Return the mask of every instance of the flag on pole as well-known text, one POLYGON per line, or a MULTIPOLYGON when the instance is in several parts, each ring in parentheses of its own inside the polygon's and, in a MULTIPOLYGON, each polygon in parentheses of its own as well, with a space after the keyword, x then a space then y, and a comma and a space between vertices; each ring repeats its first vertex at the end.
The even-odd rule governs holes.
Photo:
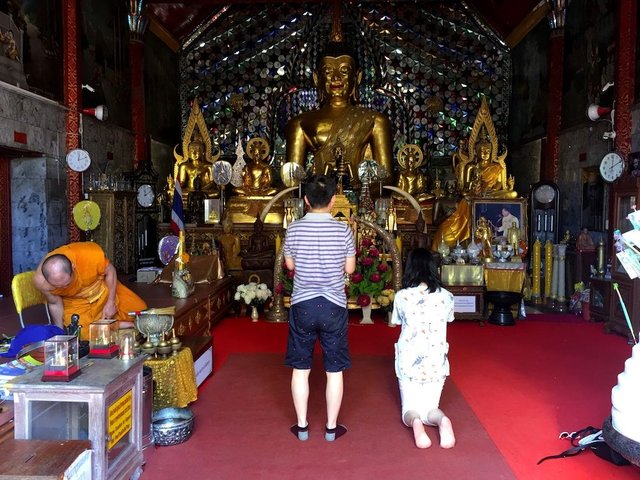
POLYGON ((180 184, 176 178, 173 197, 173 204, 172 208, 171 217, 170 227, 174 234, 178 236, 180 231, 184 231, 184 218, 183 205, 182 192, 180 184))

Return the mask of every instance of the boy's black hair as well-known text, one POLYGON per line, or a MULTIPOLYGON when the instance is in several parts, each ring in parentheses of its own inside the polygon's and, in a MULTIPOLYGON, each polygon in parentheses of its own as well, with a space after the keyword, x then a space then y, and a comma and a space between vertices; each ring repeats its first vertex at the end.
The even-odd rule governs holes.
POLYGON ((436 292, 442 285, 432 253, 428 250, 424 248, 414 248, 409 254, 406 263, 403 276, 403 288, 415 287, 419 285, 423 282, 427 284, 430 292, 436 292))
POLYGON ((322 208, 328 206, 331 199, 336 193, 336 183, 334 179, 325 175, 313 175, 307 182, 305 186, 305 195, 309 203, 312 208, 322 208))

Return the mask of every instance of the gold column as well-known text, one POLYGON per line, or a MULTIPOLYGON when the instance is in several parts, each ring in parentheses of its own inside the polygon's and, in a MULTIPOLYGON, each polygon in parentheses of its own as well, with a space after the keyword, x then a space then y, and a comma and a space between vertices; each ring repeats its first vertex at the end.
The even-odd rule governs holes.
POLYGON ((533 276, 532 283, 532 299, 534 304, 538 304, 542 303, 541 292, 541 254, 542 246, 540 241, 537 238, 533 245, 532 258, 532 267, 533 271, 532 276, 533 276))
POLYGON ((553 261, 553 245, 550 240, 547 240, 545 244, 545 299, 550 299, 552 291, 553 261))

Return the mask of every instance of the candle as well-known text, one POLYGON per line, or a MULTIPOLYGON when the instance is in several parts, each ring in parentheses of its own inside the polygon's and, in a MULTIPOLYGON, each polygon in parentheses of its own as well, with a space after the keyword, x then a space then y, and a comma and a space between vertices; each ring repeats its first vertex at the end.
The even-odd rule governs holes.
POLYGON ((396 245, 398 252, 400 258, 402 258, 402 242, 401 237, 402 236, 398 235, 395 240, 396 245))
POLYGON ((532 275, 533 277, 532 286, 532 297, 535 303, 539 302, 541 298, 541 251, 542 247, 541 243, 537 237, 534 243, 532 253, 532 265, 533 271, 532 275))
POLYGON ((275 248, 276 256, 279 252, 281 247, 281 245, 282 240, 280 234, 278 234, 275 239, 275 248))
POLYGON ((545 244, 545 298, 550 298, 551 296, 552 285, 553 267, 553 246, 550 240, 547 240, 545 244))

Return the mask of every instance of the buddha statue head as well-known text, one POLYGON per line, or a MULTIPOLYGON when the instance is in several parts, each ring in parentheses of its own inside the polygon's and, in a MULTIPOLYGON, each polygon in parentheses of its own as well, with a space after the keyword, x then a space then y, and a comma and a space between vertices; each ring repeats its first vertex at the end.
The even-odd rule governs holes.
POLYGON ((349 101, 347 100, 357 101, 357 88, 361 80, 362 76, 356 57, 344 42, 329 42, 324 52, 320 57, 316 70, 313 75, 314 83, 318 91, 320 103, 327 101, 340 100, 349 101))
POLYGON ((490 142, 485 139, 483 139, 478 142, 477 150, 480 164, 488 164, 491 160, 492 150, 492 146, 490 142))
POLYGON ((204 159, 205 151, 205 146, 199 134, 195 133, 194 134, 190 143, 189 142, 188 150, 187 154, 189 159, 191 159, 194 163, 198 163, 204 159))

